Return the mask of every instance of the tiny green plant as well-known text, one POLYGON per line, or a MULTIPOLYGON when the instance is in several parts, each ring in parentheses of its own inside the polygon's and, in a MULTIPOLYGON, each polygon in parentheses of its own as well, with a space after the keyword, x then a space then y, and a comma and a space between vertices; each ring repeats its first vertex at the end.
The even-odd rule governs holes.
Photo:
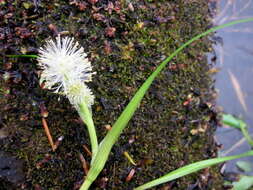
MULTIPOLYGON (((26 57, 37 58, 42 72, 40 82, 47 88, 51 89, 56 93, 64 95, 69 99, 71 104, 75 107, 88 129, 91 142, 92 152, 92 157, 90 169, 80 189, 81 190, 88 190, 91 185, 96 179, 99 174, 103 169, 113 146, 126 126, 136 110, 145 94, 154 80, 172 58, 193 42, 211 33, 223 28, 233 25, 253 21, 253 18, 247 18, 214 27, 196 36, 181 46, 161 63, 157 68, 147 79, 138 90, 102 141, 98 144, 95 127, 92 118, 91 107, 94 101, 94 97, 91 91, 85 83, 90 82, 93 74, 91 65, 86 56, 87 56, 83 49, 79 47, 78 43, 74 43, 73 38, 62 38, 58 36, 55 43, 53 40, 48 41, 45 47, 40 49, 39 56, 33 55, 9 55, 9 57, 26 57)), ((204 168, 226 161, 247 156, 253 156, 253 151, 250 151, 243 154, 232 156, 211 159, 198 162, 185 166, 169 173, 162 177, 136 188, 135 190, 143 190, 170 181, 197 171, 204 168)))
POLYGON ((239 181, 234 182, 232 183, 233 187, 233 189, 231 190, 249 190, 253 185, 253 176, 241 175, 240 174, 240 178, 239 181))
MULTIPOLYGON (((225 125, 232 127, 236 129, 239 129, 250 146, 251 145, 253 148, 252 144, 253 140, 248 131, 248 128, 246 123, 242 120, 237 118, 230 114, 222 114, 222 118, 221 122, 225 125)), ((253 186, 253 176, 246 175, 242 174, 238 175, 238 181, 231 182, 227 181, 225 181, 225 185, 232 185, 233 187, 233 189, 231 190, 247 190, 253 186)), ((253 166, 251 162, 241 160, 236 162, 236 165, 240 171, 245 172, 252 172, 253 168, 253 166)))

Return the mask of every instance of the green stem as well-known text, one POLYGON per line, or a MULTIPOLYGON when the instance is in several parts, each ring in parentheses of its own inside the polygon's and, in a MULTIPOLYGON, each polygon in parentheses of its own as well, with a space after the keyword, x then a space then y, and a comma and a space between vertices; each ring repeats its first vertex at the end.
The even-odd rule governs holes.
POLYGON ((21 55, 6 55, 6 57, 15 58, 38 58, 38 56, 36 55, 32 55, 25 54, 21 55))
POLYGON ((82 102, 79 106, 78 112, 81 118, 87 126, 90 138, 92 150, 92 156, 93 158, 96 154, 98 150, 98 142, 95 128, 94 123, 92 117, 92 115, 88 107, 85 102, 82 102))
POLYGON ((249 134, 246 125, 245 127, 241 127, 241 131, 245 138, 251 146, 252 148, 253 146, 253 140, 249 134))

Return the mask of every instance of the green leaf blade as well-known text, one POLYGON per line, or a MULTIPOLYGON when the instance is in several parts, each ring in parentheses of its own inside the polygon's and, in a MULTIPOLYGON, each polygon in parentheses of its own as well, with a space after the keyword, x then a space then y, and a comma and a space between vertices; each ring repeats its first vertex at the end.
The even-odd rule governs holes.
POLYGON ((210 159, 193 163, 180 168, 173 171, 159 178, 145 184, 134 189, 135 190, 144 190, 173 180, 184 176, 198 171, 205 168, 227 161, 244 157, 249 156, 253 156, 253 151, 251 151, 238 155, 225 157, 217 158, 210 159))
POLYGON ((233 187, 233 189, 231 190, 247 190, 251 187, 253 186, 253 176, 241 176, 240 180, 238 182, 234 182, 232 183, 233 187))
POLYGON ((223 114, 222 117, 222 123, 229 126, 239 129, 243 128, 241 127, 246 127, 246 123, 244 121, 234 117, 235 116, 233 116, 229 114, 223 114))
POLYGON ((237 161, 236 164, 237 167, 241 170, 245 172, 249 172, 252 171, 252 163, 251 162, 243 161, 237 161))
POLYGON ((30 54, 32 55, 26 54, 23 54, 19 55, 6 55, 7 57, 14 58, 38 58, 38 55, 36 55, 30 54))

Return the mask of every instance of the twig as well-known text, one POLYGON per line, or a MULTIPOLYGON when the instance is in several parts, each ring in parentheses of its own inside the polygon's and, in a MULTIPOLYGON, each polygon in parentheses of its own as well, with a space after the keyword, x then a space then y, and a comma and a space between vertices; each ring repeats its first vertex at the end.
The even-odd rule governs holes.
POLYGON ((50 130, 49 129, 46 121, 45 118, 42 118, 42 121, 43 127, 47 136, 49 142, 51 146, 53 151, 57 150, 56 149, 56 147, 53 141, 53 139, 50 133, 50 130))
POLYGON ((85 175, 87 175, 89 170, 89 166, 84 157, 81 153, 79 153, 79 157, 82 163, 82 166, 84 170, 85 175))
POLYGON ((92 156, 92 154, 88 147, 85 145, 83 145, 83 147, 86 153, 90 156, 92 156))

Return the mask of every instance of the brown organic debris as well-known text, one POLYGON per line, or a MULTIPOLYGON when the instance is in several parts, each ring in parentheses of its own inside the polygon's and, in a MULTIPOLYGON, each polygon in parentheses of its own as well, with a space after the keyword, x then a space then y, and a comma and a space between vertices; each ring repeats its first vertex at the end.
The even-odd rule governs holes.
POLYGON ((26 114, 22 114, 20 117, 20 121, 27 121, 29 118, 29 114, 27 112, 26 114))
POLYGON ((95 13, 92 15, 95 20, 100 21, 104 21, 105 20, 105 16, 99 13, 95 13))
POLYGON ((16 36, 17 34, 21 39, 22 37, 22 39, 31 37, 33 35, 31 31, 29 29, 22 27, 15 27, 16 36))
POLYGON ((35 184, 34 187, 35 190, 42 190, 41 186, 39 184, 35 184))
POLYGON ((57 150, 56 149, 56 147, 53 141, 53 139, 51 135, 50 131, 48 127, 47 122, 44 117, 43 119, 42 117, 42 123, 46 134, 49 142, 53 151, 57 150))
POLYGON ((131 169, 128 175, 125 180, 127 182, 131 181, 136 171, 134 170, 136 169, 131 169))
POLYGON ((40 109, 40 113, 43 118, 47 118, 49 113, 48 112, 44 103, 40 103, 39 107, 40 109))
POLYGON ((208 127, 208 125, 206 124, 200 124, 197 129, 193 129, 189 132, 193 135, 196 135, 200 133, 205 133, 207 131, 208 127))
POLYGON ((115 3, 114 10, 117 11, 115 12, 119 14, 120 12, 121 14, 121 5, 120 1, 116 1, 115 3))
POLYGON ((133 12, 134 12, 134 7, 132 3, 129 3, 128 5, 128 9, 133 12))
POLYGON ((105 32, 106 36, 111 37, 115 37, 116 28, 114 27, 107 27, 105 30, 105 32))
POLYGON ((102 189, 106 189, 107 184, 109 180, 107 177, 102 177, 98 182, 98 186, 102 189))
POLYGON ((84 157, 80 152, 79 154, 79 158, 82 164, 82 165, 85 175, 87 175, 89 170, 89 166, 84 157))
POLYGON ((94 4, 98 2, 98 0, 88 0, 89 3, 94 4))
POLYGON ((85 145, 83 145, 83 147, 86 153, 90 156, 92 156, 92 154, 88 147, 85 145))
POLYGON ((51 24, 48 25, 48 28, 53 32, 55 33, 53 34, 58 34, 58 31, 56 25, 55 25, 51 23, 51 24))
POLYGON ((114 9, 114 4, 110 1, 109 0, 107 7, 105 8, 106 12, 107 10, 109 14, 112 14, 112 12, 114 9))
POLYGON ((107 55, 111 53, 112 51, 111 45, 109 41, 108 43, 107 39, 105 42, 104 40, 104 51, 106 55, 107 53, 107 55))
POLYGON ((84 11, 86 9, 88 4, 86 2, 75 0, 74 0, 70 2, 70 5, 73 5, 77 7, 79 9, 77 10, 84 11))
POLYGON ((45 156, 41 161, 36 163, 36 168, 38 169, 42 168, 45 163, 49 162, 52 158, 50 154, 46 154, 45 156))
POLYGON ((111 130, 112 126, 111 128, 111 125, 108 124, 104 126, 107 131, 111 130))

